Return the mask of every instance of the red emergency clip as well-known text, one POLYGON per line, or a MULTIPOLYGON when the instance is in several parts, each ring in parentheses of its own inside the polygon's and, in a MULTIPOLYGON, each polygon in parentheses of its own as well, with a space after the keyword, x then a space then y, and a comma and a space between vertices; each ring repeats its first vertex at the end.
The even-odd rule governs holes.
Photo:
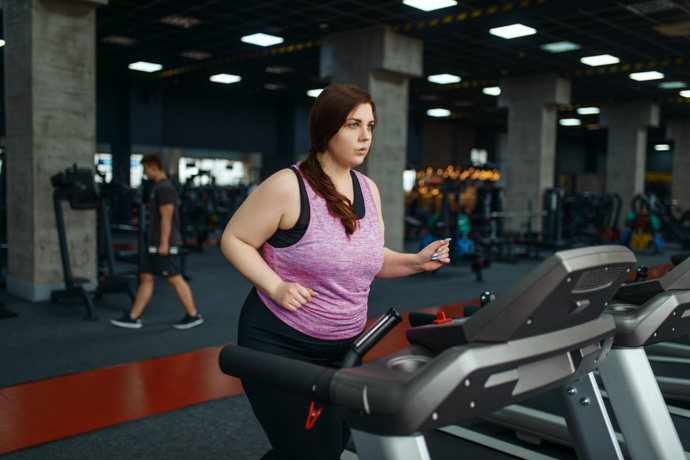
POLYGON ((309 410, 309 412, 305 427, 307 429, 305 430, 310 430, 313 426, 317 419, 320 415, 322 411, 323 408, 319 408, 318 410, 315 410, 314 406, 314 402, 312 400, 309 410))
POLYGON ((445 313, 443 312, 437 312, 437 319, 432 322, 435 324, 440 324, 450 322, 452 321, 452 318, 446 318, 445 313))

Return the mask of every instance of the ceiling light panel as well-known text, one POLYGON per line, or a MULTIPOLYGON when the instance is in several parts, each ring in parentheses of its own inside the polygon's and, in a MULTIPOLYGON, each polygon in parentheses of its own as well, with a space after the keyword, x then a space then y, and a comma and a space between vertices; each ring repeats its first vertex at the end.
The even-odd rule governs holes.
POLYGON ((241 37, 241 41, 245 43, 253 44, 259 46, 266 47, 275 45, 283 43, 284 39, 281 37, 260 33, 249 35, 241 37))
POLYGON ((494 96, 498 96, 502 93, 500 87, 486 87, 482 89, 482 92, 487 95, 494 96))
POLYGON ((690 98, 690 90, 679 91, 680 96, 687 98, 690 98))
POLYGON ((653 148, 657 151, 669 151, 670 149, 670 145, 668 144, 656 144, 653 148))
POLYGON ((653 0, 647 1, 639 2, 623 6, 627 9, 637 14, 641 14, 643 15, 657 13, 669 10, 678 8, 677 4, 670 0, 653 0))
POLYGON ((103 42, 111 44, 115 44, 123 46, 131 46, 137 43, 137 40, 129 37, 118 35, 110 35, 102 38, 103 42))
POLYGON ((315 98, 319 96, 323 90, 324 89, 313 89, 307 91, 307 95, 310 97, 314 97, 315 98))
POLYGON ((294 70, 293 68, 285 66, 270 66, 265 68, 265 72, 272 74, 283 74, 293 72, 294 70))
POLYGON ((493 35, 506 39, 511 39, 536 34, 536 29, 518 23, 514 24, 490 29, 489 32, 493 35))
POLYGON ((572 42, 566 41, 561 41, 557 42, 549 43, 539 46, 542 50, 553 53, 560 53, 572 51, 576 50, 581 49, 581 45, 572 42))
POLYGON ((678 89, 687 87, 687 85, 685 82, 677 81, 673 81, 669 82, 662 82, 657 85, 659 88, 664 89, 678 89))
POLYGON ((581 120, 574 118, 567 118, 559 120, 559 124, 562 126, 580 126, 581 124, 581 120))
POLYGON ((181 53, 180 52, 180 56, 188 58, 188 59, 199 60, 199 61, 208 59, 212 57, 213 56, 211 53, 203 51, 193 50, 189 50, 181 53))
POLYGON ((403 0, 403 4, 415 8, 428 12, 457 5, 457 1, 453 0, 403 0))
POLYGON ((577 109, 577 113, 583 115, 595 114, 599 114, 601 110, 597 107, 582 107, 577 109))
POLYGON ((620 62, 620 58, 607 54, 602 54, 604 55, 599 55, 584 57, 579 60, 586 65, 595 66, 608 65, 615 64, 620 62))
POLYGON ((678 22, 656 25, 651 27, 656 31, 666 36, 671 37, 684 37, 690 34, 690 21, 682 21, 678 22))
POLYGON ((632 79, 638 81, 644 81, 660 79, 664 78, 664 74, 657 71, 648 71, 646 72, 642 72, 632 73, 628 76, 632 79))
POLYGON ((214 75, 209 78, 210 81, 219 83, 228 84, 236 83, 241 81, 241 77, 236 75, 222 73, 214 75))
POLYGON ((160 70, 164 67, 160 64, 141 61, 137 61, 139 62, 130 63, 128 66, 129 69, 134 70, 146 72, 155 72, 160 70))
POLYGON ((456 75, 446 73, 442 74, 430 75, 427 79, 428 81, 439 84, 445 84, 456 83, 461 81, 461 77, 456 75))
POLYGON ((187 29, 193 26, 200 24, 201 20, 197 18, 177 15, 171 15, 165 17, 160 20, 163 23, 187 29))
POLYGON ((426 114, 429 116, 434 117, 445 117, 450 116, 451 112, 450 110, 441 108, 433 108, 435 109, 431 109, 427 110, 426 114))

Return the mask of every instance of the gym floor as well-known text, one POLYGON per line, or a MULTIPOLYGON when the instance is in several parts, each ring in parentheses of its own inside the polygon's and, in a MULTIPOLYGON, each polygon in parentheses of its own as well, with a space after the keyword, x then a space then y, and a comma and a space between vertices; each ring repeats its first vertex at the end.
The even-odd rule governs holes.
MULTIPOLYGON (((79 301, 30 303, 7 294, 5 307, 18 315, 0 320, 0 452, 7 459, 49 458, 54 459, 97 458, 219 458, 246 459, 259 458, 269 447, 237 380, 219 372, 216 358, 222 346, 236 341, 236 327, 239 311, 250 286, 227 262, 217 246, 205 246, 202 252, 192 252, 187 259, 187 269, 198 310, 205 316, 205 324, 189 330, 174 330, 171 324, 185 314, 170 285, 159 279, 156 290, 143 318, 144 327, 138 331, 112 327, 107 319, 119 316, 132 305, 125 293, 108 294, 96 302, 97 321, 84 320, 85 308, 79 301)), ((464 304, 474 302, 487 289, 499 295, 541 261, 524 258, 515 263, 496 262, 483 272, 484 281, 478 282, 468 263, 462 261, 433 273, 392 280, 375 280, 370 293, 369 317, 374 320, 392 306, 402 313, 413 311, 443 311, 452 316, 460 316, 464 304)), ((671 255, 681 250, 668 243, 665 253, 642 252, 637 254, 639 264, 667 269, 671 255)), ((370 359, 406 346, 402 324, 370 353, 370 359)), ((407 241, 406 250, 415 252, 418 242, 407 241)), ((122 264, 120 269, 132 271, 133 265, 122 264)))

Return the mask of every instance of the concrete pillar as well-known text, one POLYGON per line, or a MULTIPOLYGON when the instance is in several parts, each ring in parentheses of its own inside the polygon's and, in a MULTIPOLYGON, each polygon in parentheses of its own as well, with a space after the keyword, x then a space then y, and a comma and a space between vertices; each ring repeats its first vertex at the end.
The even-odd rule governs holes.
POLYGON ((690 119, 686 118, 684 119, 675 119, 667 121, 667 131, 666 135, 668 139, 673 140, 673 181, 671 187, 671 198, 677 201, 677 204, 683 211, 690 210, 690 181, 686 180, 688 173, 690 173, 690 119))
POLYGON ((163 148, 160 150, 166 150, 169 152, 168 157, 168 166, 167 173, 169 178, 175 178, 179 183, 179 163, 184 153, 182 148, 176 147, 170 147, 168 148, 163 148))
MULTIPOLYGON (((544 192, 554 186, 555 173, 556 140, 558 116, 557 105, 570 103, 570 81, 553 74, 548 75, 509 77, 500 80, 501 94, 499 100, 499 106, 508 108, 506 147, 503 157, 503 168, 501 172, 505 188, 505 210, 511 212, 527 211, 529 199, 533 201, 533 210, 538 211, 543 209, 544 192)), ((520 223, 527 219, 522 217, 505 219, 504 228, 511 231, 519 230, 520 223)), ((532 229, 536 231, 541 229, 542 220, 537 218, 532 220, 532 229)))
MULTIPOLYGON (((107 4, 107 0, 3 0, 3 19, 6 44, 4 50, 7 163, 8 292, 33 301, 48 300, 51 290, 64 287, 50 181, 50 177, 76 163, 81 167, 92 167, 95 148, 95 33, 96 7, 107 4)), ((95 211, 73 211, 67 206, 65 210, 65 225, 74 276, 96 280, 96 238, 95 211)))
POLYGON ((643 100, 635 100, 602 105, 599 119, 601 126, 608 128, 608 137, 606 163, 606 174, 605 189, 607 193, 618 193, 622 199, 621 214, 624 218, 631 209, 631 202, 635 195, 644 192, 645 183, 644 178, 646 167, 647 131, 649 127, 659 126, 659 106, 651 101, 643 100))
POLYGON ((371 151, 361 170, 376 183, 381 194, 383 218, 386 224, 385 244, 391 249, 402 252, 404 243, 404 197, 402 185, 402 174, 406 165, 409 93, 409 76, 422 76, 422 41, 393 33, 388 26, 383 25, 344 33, 325 36, 322 41, 320 68, 321 77, 330 77, 332 83, 351 83, 370 92, 376 104, 378 122, 371 151))
POLYGON ((470 126, 456 123, 451 123, 440 121, 433 122, 427 121, 424 125, 423 148, 422 159, 421 164, 426 167, 430 166, 435 169, 441 168, 445 169, 449 165, 460 165, 469 163, 471 149, 477 147, 476 138, 476 132, 474 128, 470 126))

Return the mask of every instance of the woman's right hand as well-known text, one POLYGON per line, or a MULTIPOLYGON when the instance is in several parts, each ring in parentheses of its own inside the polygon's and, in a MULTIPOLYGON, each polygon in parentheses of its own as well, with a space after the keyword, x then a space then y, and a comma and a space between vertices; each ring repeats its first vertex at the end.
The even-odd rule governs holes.
POLYGON ((293 312, 305 305, 317 294, 310 289, 304 287, 297 283, 289 283, 283 282, 271 297, 280 307, 293 312))

